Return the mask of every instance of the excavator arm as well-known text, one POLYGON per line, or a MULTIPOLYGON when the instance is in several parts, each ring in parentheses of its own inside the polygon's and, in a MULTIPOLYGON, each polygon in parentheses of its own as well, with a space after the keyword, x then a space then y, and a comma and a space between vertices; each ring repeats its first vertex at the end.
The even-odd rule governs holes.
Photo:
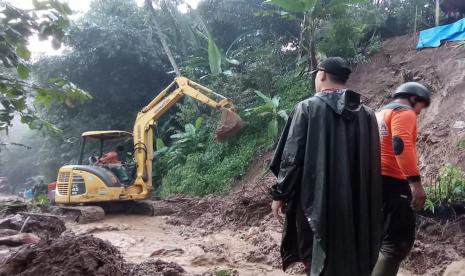
POLYGON ((223 96, 218 94, 207 88, 184 77, 178 77, 145 107, 139 112, 134 127, 134 155, 137 165, 137 172, 134 184, 128 188, 128 193, 138 194, 152 190, 151 180, 152 176, 153 144, 154 135, 153 126, 170 108, 185 96, 187 96, 206 104, 211 107, 222 111, 221 118, 221 124, 217 131, 217 139, 222 140, 238 132, 241 127, 241 120, 237 113, 231 100, 223 96))

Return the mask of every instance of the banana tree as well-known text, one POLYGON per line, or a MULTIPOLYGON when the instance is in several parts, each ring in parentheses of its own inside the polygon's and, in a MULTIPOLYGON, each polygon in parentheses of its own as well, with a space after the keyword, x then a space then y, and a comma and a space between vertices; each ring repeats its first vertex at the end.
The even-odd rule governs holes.
POLYGON ((201 142, 204 132, 201 128, 203 121, 203 117, 198 117, 194 124, 186 124, 184 127, 184 131, 174 134, 170 136, 174 140, 173 145, 179 155, 186 156, 190 152, 196 151, 197 150, 202 149, 206 146, 201 142))
MULTIPOLYGON (((144 4, 146 8, 149 12, 149 22, 154 26, 156 34, 160 40, 161 43, 165 53, 167 56, 169 60, 174 72, 175 72, 176 76, 181 76, 180 71, 173 54, 169 46, 165 35, 163 32, 157 17, 158 17, 154 8, 152 4, 152 0, 145 0, 144 4)), ((150 29, 149 38, 152 39, 152 27, 150 27, 150 29)))
POLYGON ((184 163, 188 154, 192 152, 204 149, 205 145, 202 141, 206 136, 204 131, 201 127, 203 123, 203 117, 198 117, 194 124, 187 124, 184 126, 184 130, 170 136, 173 142, 170 146, 166 146, 162 139, 158 138, 156 140, 156 149, 154 161, 158 170, 157 175, 165 175, 169 169, 184 163))
POLYGON ((269 138, 274 141, 278 135, 279 127, 279 119, 284 120, 282 121, 287 121, 288 115, 286 111, 280 108, 280 97, 278 96, 270 97, 266 95, 259 91, 255 91, 255 93, 263 102, 261 105, 251 108, 245 110, 247 116, 254 115, 261 117, 269 117, 270 119, 267 126, 267 133, 269 138))
MULTIPOLYGON (((299 45, 301 50, 301 55, 305 52, 308 57, 308 67, 309 71, 315 70, 317 65, 316 35, 323 21, 330 17, 334 12, 343 10, 351 6, 356 6, 357 4, 367 2, 367 0, 331 0, 327 1, 319 0, 266 0, 265 3, 278 5, 283 9, 290 12, 303 14, 303 19, 302 19, 299 45)), ((312 76, 311 82, 312 86, 314 82, 314 76, 312 76)))

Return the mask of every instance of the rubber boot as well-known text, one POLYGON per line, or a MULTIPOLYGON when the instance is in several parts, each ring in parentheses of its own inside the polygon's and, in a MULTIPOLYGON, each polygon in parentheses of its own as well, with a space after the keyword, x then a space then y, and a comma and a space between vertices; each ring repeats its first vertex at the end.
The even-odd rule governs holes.
POLYGON ((376 264, 371 275, 372 276, 396 276, 400 266, 401 261, 396 259, 388 258, 381 254, 380 253, 376 264))

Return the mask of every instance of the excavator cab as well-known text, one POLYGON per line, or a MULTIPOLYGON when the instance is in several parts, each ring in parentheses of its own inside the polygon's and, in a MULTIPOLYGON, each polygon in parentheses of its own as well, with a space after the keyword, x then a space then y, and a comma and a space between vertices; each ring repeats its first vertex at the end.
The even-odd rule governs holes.
POLYGON ((82 165, 86 149, 86 144, 88 140, 92 141, 95 140, 99 141, 100 146, 98 155, 93 155, 88 158, 88 164, 92 166, 99 166, 106 169, 115 175, 116 177, 112 177, 114 181, 118 182, 127 187, 132 181, 130 174, 132 176, 131 167, 126 164, 126 160, 124 152, 124 148, 121 144, 128 140, 132 142, 132 134, 125 131, 110 131, 90 131, 82 133, 82 138, 80 155, 78 165, 82 165), (117 164, 113 164, 106 162, 102 162, 111 154, 116 155, 112 157, 117 164), (106 148, 111 152, 104 155, 104 146, 109 143, 112 144, 110 148, 106 148), (115 147, 115 143, 119 144, 119 146, 115 147), (116 153, 114 150, 116 147, 116 153))
POLYGON ((109 131, 89 131, 82 133, 82 137, 80 154, 78 162, 78 165, 82 165, 84 161, 84 157, 86 150, 86 146, 87 142, 99 141, 99 152, 98 156, 95 156, 97 160, 93 160, 88 163, 97 163, 98 159, 102 157, 104 153, 105 142, 112 142, 117 141, 132 140, 133 134, 128 132, 116 130, 111 130, 109 131))

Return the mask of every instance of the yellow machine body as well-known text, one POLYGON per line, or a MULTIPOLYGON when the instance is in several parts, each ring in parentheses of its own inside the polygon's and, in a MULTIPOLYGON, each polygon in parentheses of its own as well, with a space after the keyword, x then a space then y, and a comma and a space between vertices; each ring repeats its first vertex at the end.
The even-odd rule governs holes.
POLYGON ((124 194, 124 187, 109 187, 98 177, 93 173, 77 169, 73 169, 73 166, 65 166, 60 168, 58 175, 55 198, 56 203, 68 204, 72 204, 108 201, 113 201, 120 200, 120 195, 124 194), (81 185, 85 188, 79 187, 81 185))
POLYGON ((101 142, 100 158, 102 154, 103 142, 109 140, 132 139, 134 147, 134 160, 136 164, 136 169, 134 173, 134 178, 131 183, 124 185, 120 183, 115 175, 108 169, 92 165, 66 165, 59 169, 55 194, 55 202, 60 204, 71 205, 88 204, 102 202, 111 202, 137 200, 142 200, 150 197, 152 189, 152 164, 154 151, 153 147, 154 135, 153 128, 160 117, 164 114, 177 102, 186 95, 232 116, 222 116, 221 136, 217 134, 218 139, 222 139, 229 128, 235 133, 241 126, 241 121, 233 105, 232 101, 184 77, 179 77, 165 89, 145 107, 138 113, 134 126, 133 133, 118 130, 100 131, 89 131, 82 134, 83 140, 79 164, 82 164, 83 157, 86 140, 96 140, 101 142), (205 95, 205 92, 220 99, 217 101, 205 95), (223 122, 223 118, 233 118, 233 123, 229 122, 223 122), (174 90, 169 90, 176 86, 174 90))

